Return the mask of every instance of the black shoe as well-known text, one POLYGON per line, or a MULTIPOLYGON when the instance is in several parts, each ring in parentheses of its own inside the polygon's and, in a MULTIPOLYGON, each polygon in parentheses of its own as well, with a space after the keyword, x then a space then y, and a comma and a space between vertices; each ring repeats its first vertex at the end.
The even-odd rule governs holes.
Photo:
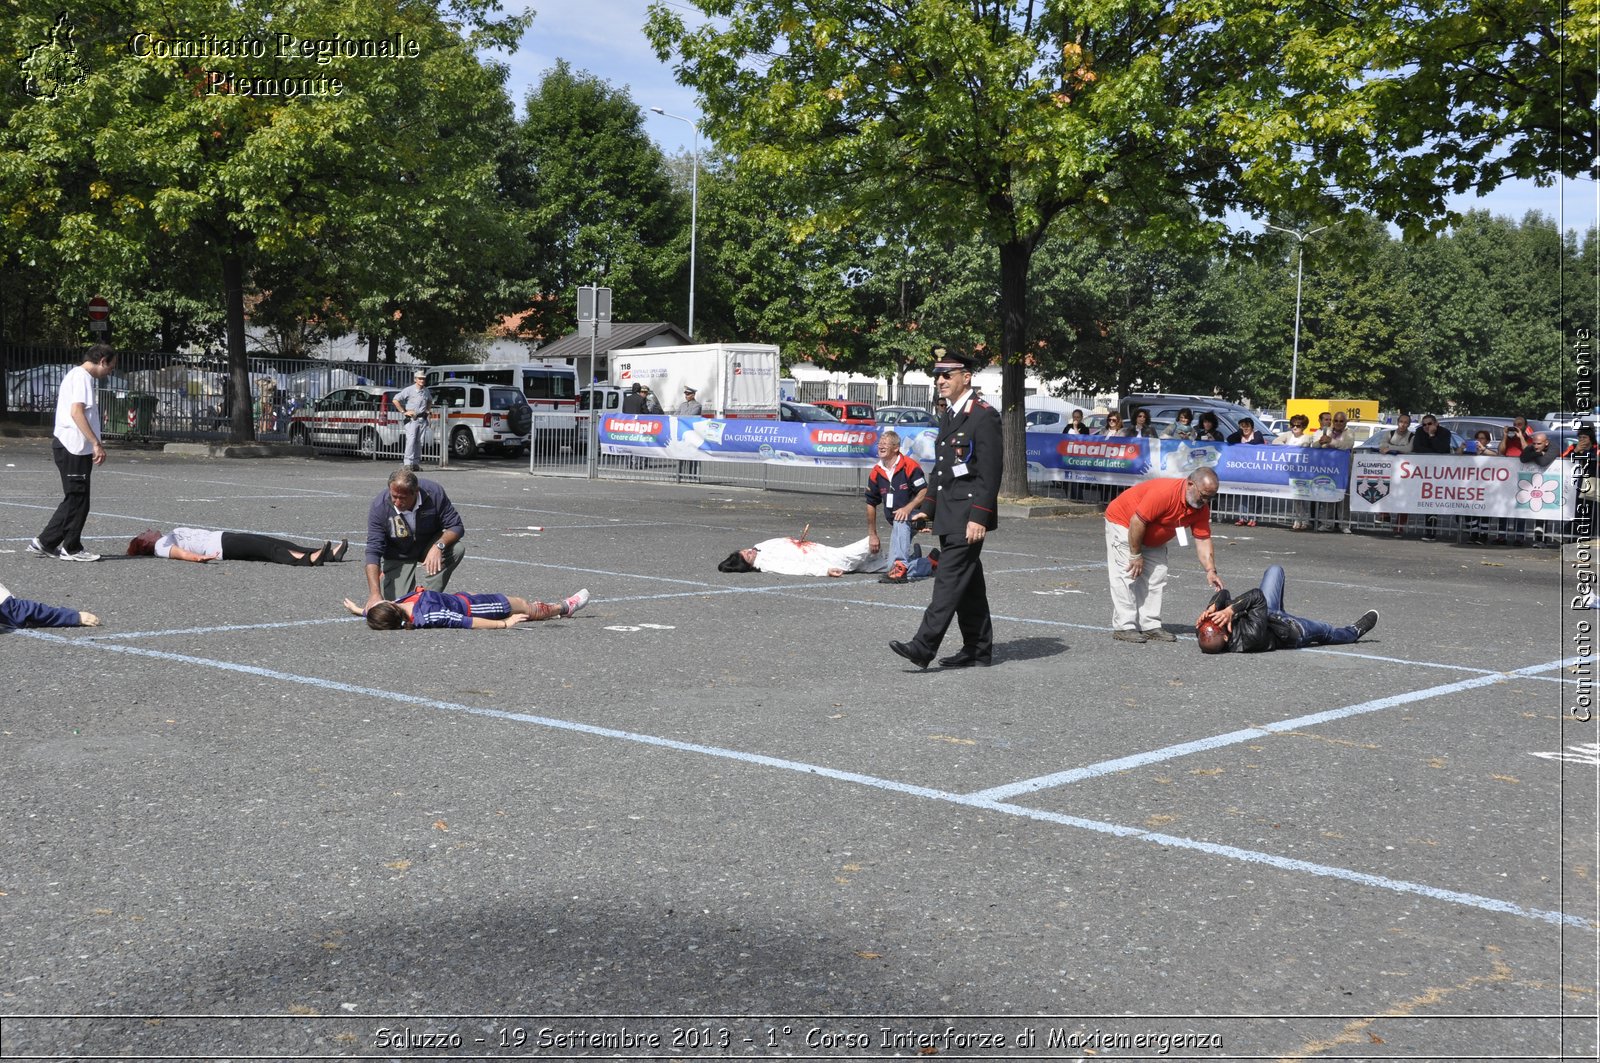
POLYGON ((934 548, 927 555, 931 563, 932 568, 936 570, 940 561, 941 551, 939 548, 934 548))
POLYGON ((332 546, 331 542, 325 541, 320 549, 312 552, 307 559, 310 566, 315 567, 320 567, 325 563, 332 551, 332 546))
POLYGON ((1375 610, 1369 610, 1360 617, 1353 625, 1357 632, 1359 637, 1363 637, 1374 628, 1379 618, 1379 612, 1375 610))
POLYGON ((940 659, 939 664, 944 668, 963 668, 977 666, 989 667, 992 662, 991 657, 987 655, 980 656, 976 652, 964 647, 960 652, 940 659))
POLYGON ((348 539, 342 539, 338 546, 333 549, 331 555, 331 560, 335 562, 342 562, 346 554, 348 547, 348 539))
POLYGON ((919 669, 926 669, 933 658, 920 656, 909 644, 897 641, 891 641, 888 646, 893 652, 916 665, 919 669))

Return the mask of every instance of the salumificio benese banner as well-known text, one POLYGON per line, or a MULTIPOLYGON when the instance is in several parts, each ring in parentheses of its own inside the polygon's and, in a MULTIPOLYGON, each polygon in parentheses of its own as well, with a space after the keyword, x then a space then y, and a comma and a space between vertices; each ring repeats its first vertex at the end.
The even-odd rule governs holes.
POLYGON ((1509 458, 1459 455, 1390 455, 1359 453, 1352 464, 1351 507, 1353 513, 1395 513, 1554 520, 1571 520, 1574 514, 1575 496, 1571 463, 1563 458, 1544 469, 1509 458))

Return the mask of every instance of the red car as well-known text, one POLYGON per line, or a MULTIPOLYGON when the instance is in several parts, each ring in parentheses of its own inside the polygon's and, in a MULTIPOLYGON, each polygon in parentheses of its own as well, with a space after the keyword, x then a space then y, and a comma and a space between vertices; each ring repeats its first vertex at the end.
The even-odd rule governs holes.
POLYGON ((853 401, 824 399, 815 401, 813 405, 826 409, 835 414, 844 423, 871 425, 876 423, 874 406, 870 403, 853 401))

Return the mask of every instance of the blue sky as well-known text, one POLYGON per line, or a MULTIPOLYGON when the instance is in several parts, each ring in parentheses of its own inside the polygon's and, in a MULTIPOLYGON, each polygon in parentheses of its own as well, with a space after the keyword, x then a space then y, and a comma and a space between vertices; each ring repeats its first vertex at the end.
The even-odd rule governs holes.
MULTIPOLYGON (((692 92, 676 83, 670 66, 657 59, 642 30, 650 0, 547 0, 542 6, 534 5, 536 15, 516 54, 499 57, 510 67, 509 90, 519 109, 528 91, 558 59, 564 59, 575 69, 589 72, 619 88, 625 88, 641 108, 657 107, 692 119, 700 115, 692 92)), ((1532 209, 1561 222, 1564 229, 1586 230, 1600 215, 1595 182, 1583 179, 1541 188, 1530 181, 1508 183, 1487 197, 1462 196, 1451 200, 1456 210, 1483 209, 1519 220, 1532 209)), ((646 113, 645 129, 667 153, 688 152, 693 134, 686 123, 646 113)), ((691 26, 702 20, 697 10, 684 0, 669 0, 691 26)), ((510 12, 526 8, 513 0, 504 4, 510 12)))

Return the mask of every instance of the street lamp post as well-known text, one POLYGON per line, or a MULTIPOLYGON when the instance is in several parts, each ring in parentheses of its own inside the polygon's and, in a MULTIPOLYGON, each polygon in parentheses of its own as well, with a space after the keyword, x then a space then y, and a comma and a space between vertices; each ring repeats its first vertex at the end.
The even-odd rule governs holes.
POLYGON ((1295 236, 1298 242, 1297 263, 1297 281, 1291 385, 1290 400, 1297 398, 1298 351, 1300 332, 1302 283, 1303 279, 1303 253, 1305 240, 1316 233, 1325 230, 1329 226, 1320 226, 1309 231, 1301 232, 1265 223, 1267 228, 1295 236))
POLYGON ((697 212, 698 146, 698 123, 686 117, 670 113, 659 107, 650 107, 651 111, 662 116, 686 122, 694 131, 691 183, 691 247, 688 316, 688 337, 692 343, 694 333, 695 268, 696 260, 697 212))

